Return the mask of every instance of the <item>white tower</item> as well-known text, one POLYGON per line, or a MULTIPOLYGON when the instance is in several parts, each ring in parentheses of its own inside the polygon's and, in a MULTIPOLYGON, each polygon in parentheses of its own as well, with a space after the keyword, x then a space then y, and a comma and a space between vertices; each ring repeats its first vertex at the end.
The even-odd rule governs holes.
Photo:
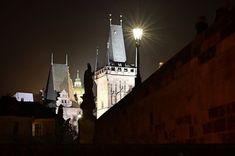
POLYGON ((136 71, 136 67, 132 66, 126 64, 126 55, 124 41, 122 25, 122 20, 120 20, 120 25, 113 25, 111 22, 111 17, 110 20, 110 31, 109 38, 107 46, 107 51, 108 61, 107 65, 100 69, 95 71, 95 80, 97 87, 97 99, 96 103, 97 113, 97 119, 111 107, 119 101, 131 91, 135 84, 136 71))

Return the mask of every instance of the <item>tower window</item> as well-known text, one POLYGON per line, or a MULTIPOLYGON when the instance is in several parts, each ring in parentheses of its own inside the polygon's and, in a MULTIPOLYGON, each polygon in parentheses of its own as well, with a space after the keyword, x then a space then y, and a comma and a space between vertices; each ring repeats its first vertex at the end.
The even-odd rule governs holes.
POLYGON ((102 100, 101 105, 102 110, 104 107, 104 102, 102 100))
POLYGON ((42 125, 37 123, 38 124, 34 124, 33 127, 33 136, 38 137, 43 135, 42 129, 42 125))

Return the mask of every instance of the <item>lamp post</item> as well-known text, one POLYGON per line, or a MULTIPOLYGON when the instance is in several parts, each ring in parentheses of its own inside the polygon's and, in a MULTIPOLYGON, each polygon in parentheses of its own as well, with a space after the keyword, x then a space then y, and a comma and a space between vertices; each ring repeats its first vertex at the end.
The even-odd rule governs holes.
POLYGON ((136 49, 136 60, 135 64, 137 69, 137 75, 135 79, 135 86, 137 86, 141 83, 140 68, 140 53, 139 55, 140 47, 140 41, 142 37, 143 31, 143 29, 139 28, 135 28, 134 30, 133 28, 133 33, 135 41, 136 49))

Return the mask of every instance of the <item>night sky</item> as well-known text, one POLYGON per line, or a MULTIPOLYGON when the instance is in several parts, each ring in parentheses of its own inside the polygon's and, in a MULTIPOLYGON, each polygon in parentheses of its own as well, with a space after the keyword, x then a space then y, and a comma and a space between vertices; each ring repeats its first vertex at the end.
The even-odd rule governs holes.
POLYGON ((79 69, 83 80, 84 71, 88 62, 94 67, 96 52, 96 48, 99 47, 99 65, 105 65, 106 44, 108 40, 109 26, 108 14, 113 13, 113 24, 119 24, 119 15, 123 14, 123 24, 127 56, 129 64, 133 64, 135 51, 134 42, 130 32, 133 27, 140 26, 144 28, 145 35, 142 40, 140 67, 143 79, 147 79, 156 69, 160 60, 165 62, 190 42, 196 35, 195 27, 198 17, 202 15, 206 16, 209 25, 213 23, 216 11, 222 4, 222 0, 176 0, 172 1, 162 0, 102 0, 92 1, 66 0, 62 1, 58 0, 19 1, 5 0, 0 1, 1 13, 1 35, 0 58, 1 72, 0 81, 1 79, 0 95, 4 95, 18 91, 38 93, 40 89, 45 88, 48 76, 50 64, 50 56, 53 51, 54 55, 54 63, 65 63, 65 54, 68 53, 71 78, 74 80, 76 74, 76 70, 79 69))

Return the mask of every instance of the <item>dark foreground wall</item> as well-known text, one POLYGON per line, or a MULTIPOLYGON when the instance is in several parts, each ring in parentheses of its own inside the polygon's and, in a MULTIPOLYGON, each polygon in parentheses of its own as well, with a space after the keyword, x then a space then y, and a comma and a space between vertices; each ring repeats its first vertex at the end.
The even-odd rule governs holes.
POLYGON ((142 156, 144 155, 149 156, 153 155, 164 156, 168 155, 171 156, 199 156, 197 155, 204 156, 212 156, 210 155, 217 156, 224 156, 231 155, 235 154, 235 146, 231 145, 173 145, 145 145, 135 144, 129 145, 125 144, 119 145, 79 145, 46 145, 48 146, 42 145, 16 145, 18 144, 12 145, 0 144, 0 156, 20 156, 18 155, 26 156, 45 156, 49 155, 64 156, 72 155, 83 156, 93 156, 97 155, 106 156, 142 156))
POLYGON ((167 143, 235 143, 235 32, 235 16, 234 11, 232 11, 219 20, 205 32, 200 34, 187 46, 174 57, 166 63, 140 86, 134 90, 125 98, 113 107, 97 120, 96 126, 95 143, 158 143, 162 144, 167 143))

